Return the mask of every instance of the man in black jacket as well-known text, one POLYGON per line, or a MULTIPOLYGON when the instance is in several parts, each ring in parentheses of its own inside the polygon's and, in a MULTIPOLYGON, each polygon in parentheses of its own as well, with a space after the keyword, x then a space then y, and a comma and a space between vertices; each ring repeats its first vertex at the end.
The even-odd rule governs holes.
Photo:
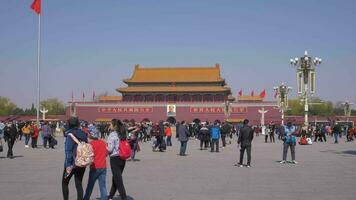
POLYGON ((18 132, 15 124, 14 123, 10 123, 5 127, 4 132, 5 140, 8 144, 8 149, 7 158, 11 158, 10 159, 14 158, 13 154, 13 150, 12 150, 17 137, 18 137, 18 132))
POLYGON ((240 133, 238 137, 238 145, 240 145, 240 159, 238 164, 236 164, 240 167, 244 166, 243 165, 243 160, 245 149, 247 152, 247 166, 249 169, 251 162, 251 145, 254 135, 254 130, 247 124, 249 124, 249 120, 247 119, 245 119, 243 123, 243 127, 240 129, 240 133))
POLYGON ((225 121, 226 122, 223 122, 221 129, 221 137, 223 148, 226 146, 226 137, 229 133, 230 135, 231 128, 229 124, 225 121))

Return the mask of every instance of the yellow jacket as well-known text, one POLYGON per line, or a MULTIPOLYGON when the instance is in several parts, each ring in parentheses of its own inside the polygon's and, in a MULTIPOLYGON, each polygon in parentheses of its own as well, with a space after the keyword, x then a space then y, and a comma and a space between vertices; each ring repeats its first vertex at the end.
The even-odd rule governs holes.
POLYGON ((25 135, 30 134, 30 125, 26 125, 28 126, 24 126, 22 129, 23 134, 27 134, 25 135))

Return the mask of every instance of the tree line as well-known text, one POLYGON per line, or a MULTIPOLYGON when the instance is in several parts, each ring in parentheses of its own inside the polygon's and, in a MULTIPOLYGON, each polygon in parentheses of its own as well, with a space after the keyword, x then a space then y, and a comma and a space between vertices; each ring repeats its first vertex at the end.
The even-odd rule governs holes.
MULTIPOLYGON (((340 102, 334 103, 330 101, 325 101, 319 98, 315 97, 310 100, 309 109, 309 115, 326 116, 336 116, 334 115, 342 116, 345 114, 344 111, 343 102, 340 102)), ((286 112, 287 115, 294 115, 299 116, 304 115, 304 103, 300 100, 302 99, 292 99, 288 101, 289 105, 289 107, 286 112)), ((356 115, 356 110, 352 110, 351 115, 356 115)))
MULTIPOLYGON (((37 110, 34 104, 32 102, 31 108, 26 108, 24 109, 19 107, 8 98, 0 96, 0 114, 1 116, 12 115, 36 115, 37 111, 37 110)), ((63 102, 56 98, 50 98, 40 102, 40 105, 48 110, 48 115, 64 115, 65 113, 65 105, 63 102)))

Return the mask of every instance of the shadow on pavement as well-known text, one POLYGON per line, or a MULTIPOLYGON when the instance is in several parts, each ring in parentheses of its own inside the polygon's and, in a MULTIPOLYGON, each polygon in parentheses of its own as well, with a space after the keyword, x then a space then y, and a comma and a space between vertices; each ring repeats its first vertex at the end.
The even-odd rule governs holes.
POLYGON ((346 151, 342 151, 343 154, 347 154, 356 155, 356 150, 350 150, 346 151))
MULTIPOLYGON (((127 200, 134 200, 134 198, 130 196, 127 196, 127 200)), ((119 197, 114 197, 113 200, 121 200, 121 198, 119 197)))
POLYGON ((331 150, 327 150, 325 151, 321 151, 319 152, 325 153, 329 153, 340 154, 338 155, 344 154, 343 156, 351 155, 355 155, 356 157, 356 150, 351 150, 341 151, 331 150))

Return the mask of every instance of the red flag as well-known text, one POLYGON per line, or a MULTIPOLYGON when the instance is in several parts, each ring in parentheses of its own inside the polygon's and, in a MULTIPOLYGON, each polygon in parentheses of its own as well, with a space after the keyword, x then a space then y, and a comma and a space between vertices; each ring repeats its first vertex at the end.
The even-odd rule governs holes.
POLYGON ((40 15, 41 11, 41 0, 34 0, 34 1, 31 6, 31 7, 37 15, 40 15))
POLYGON ((95 91, 93 91, 93 102, 95 99, 95 91))
POLYGON ((242 96, 242 88, 238 93, 239 96, 242 96))
POLYGON ((254 96, 254 90, 252 90, 251 95, 252 96, 254 96))
POLYGON ((265 88, 260 94, 259 96, 263 99, 264 97, 265 99, 266 93, 265 88))

